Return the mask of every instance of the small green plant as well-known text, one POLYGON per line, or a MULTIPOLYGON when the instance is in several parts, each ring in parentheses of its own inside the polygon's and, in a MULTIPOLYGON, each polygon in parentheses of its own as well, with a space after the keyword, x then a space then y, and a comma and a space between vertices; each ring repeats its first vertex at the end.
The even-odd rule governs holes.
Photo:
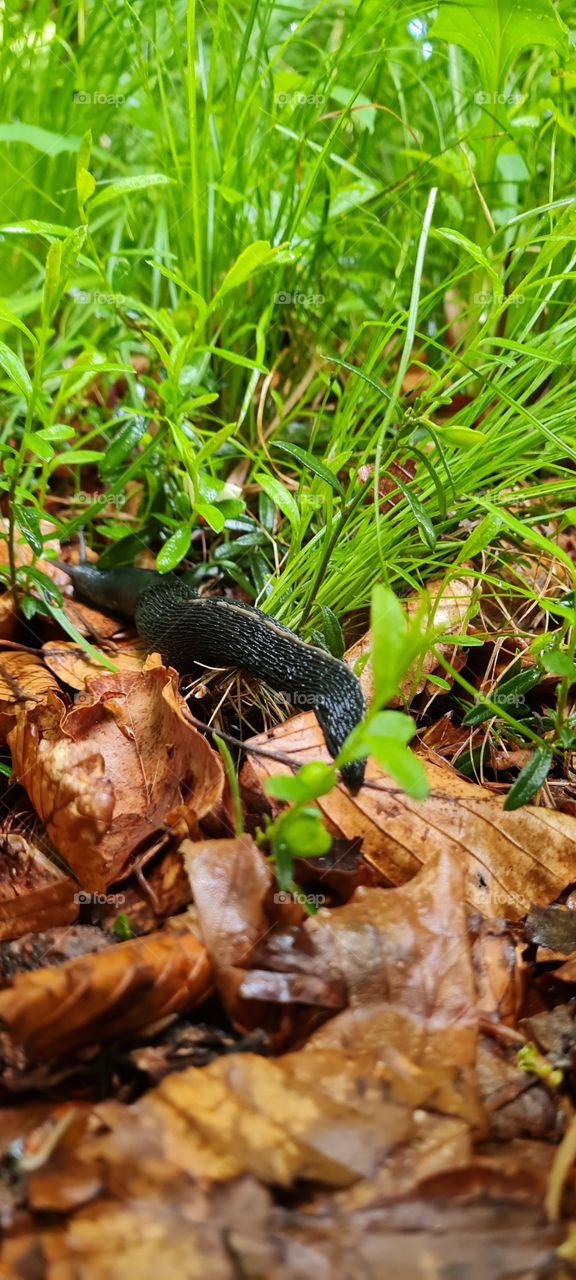
POLYGON ((531 648, 535 662, 521 669, 519 661, 515 664, 517 669, 496 684, 489 696, 479 694, 464 716, 462 724, 474 728, 492 719, 494 732, 501 735, 506 731, 515 744, 531 743, 534 749, 506 796, 504 807, 508 810, 515 810, 529 803, 546 780, 556 759, 561 759, 564 753, 576 749, 576 712, 570 700, 570 692, 576 684, 576 628, 574 624, 574 596, 570 592, 563 601, 554 603, 551 610, 564 618, 557 631, 546 633, 533 642, 531 648), (546 677, 559 677, 555 690, 555 708, 536 709, 528 700, 527 695, 536 692, 546 677))
POLYGON ((127 913, 121 912, 115 919, 112 925, 112 932, 119 941, 130 941, 134 936, 127 913))
MULTIPOLYGON (((424 800, 428 793, 428 784, 423 764, 408 746, 416 731, 414 719, 401 711, 380 709, 399 691, 403 678, 429 645, 430 639, 427 629, 423 627, 421 614, 410 620, 400 602, 390 589, 378 584, 373 592, 371 617, 374 696, 364 720, 352 731, 333 765, 315 762, 303 765, 294 776, 273 776, 265 784, 268 795, 289 805, 259 835, 260 842, 269 848, 279 886, 283 892, 299 892, 294 880, 294 859, 324 856, 331 849, 332 837, 323 824, 322 814, 313 802, 333 789, 337 779, 337 769, 353 761, 373 756, 388 774, 415 799, 424 800)), ((310 914, 314 908, 305 903, 310 914)))

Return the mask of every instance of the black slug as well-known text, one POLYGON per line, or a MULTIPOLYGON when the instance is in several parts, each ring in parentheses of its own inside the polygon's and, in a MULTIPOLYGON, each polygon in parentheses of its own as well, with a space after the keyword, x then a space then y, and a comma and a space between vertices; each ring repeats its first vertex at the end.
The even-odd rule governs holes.
MULTIPOLYGON (((76 594, 90 602, 135 619, 137 629, 150 651, 156 651, 182 674, 190 673, 194 661, 213 666, 242 667, 285 694, 294 707, 314 709, 331 756, 337 756, 348 734, 364 716, 365 705, 360 683, 346 663, 301 639, 298 635, 256 607, 222 597, 200 596, 174 575, 162 575, 149 569, 100 569, 88 562, 72 565, 58 564, 71 577, 76 594)), ((355 794, 364 781, 365 761, 352 761, 341 770, 344 782, 355 794)))

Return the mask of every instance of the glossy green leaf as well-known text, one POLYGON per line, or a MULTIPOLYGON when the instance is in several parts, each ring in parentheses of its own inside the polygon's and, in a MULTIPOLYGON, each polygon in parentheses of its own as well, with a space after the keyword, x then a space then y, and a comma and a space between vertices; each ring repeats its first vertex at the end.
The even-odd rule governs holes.
POLYGON ((522 770, 509 792, 504 802, 504 809, 508 811, 518 809, 531 801, 548 776, 553 760, 553 751, 546 744, 535 750, 531 758, 522 770))
POLYGON ((174 569, 186 555, 189 549, 191 542, 192 530, 188 525, 176 530, 168 539, 159 552, 156 561, 156 565, 159 572, 166 573, 174 569))
POLYGON ((293 457, 323 480, 343 498, 345 494, 343 486, 334 472, 313 454, 297 445, 281 440, 274 440, 274 448, 293 457))
POLYGON ((406 669, 406 641, 408 625, 406 616, 400 602, 391 590, 378 584, 374 589, 372 598, 371 621, 372 647, 372 665, 374 677, 374 706, 382 706, 397 692, 400 681, 406 669))
POLYGON ((140 174, 120 179, 100 189, 91 201, 90 209, 91 213, 97 208, 117 199, 147 190, 151 188, 170 184, 173 180, 162 174, 140 174))
POLYGON ((297 528, 300 522, 300 515, 296 501, 288 489, 276 478, 265 472, 259 472, 254 478, 268 496, 289 520, 293 528, 297 528))
POLYGON ((279 775, 268 778, 265 783, 265 789, 268 795, 280 800, 291 803, 300 802, 308 802, 319 796, 327 794, 336 784, 336 767, 320 762, 311 762, 301 767, 295 775, 279 775))
POLYGON ((30 395, 32 390, 32 383, 26 368, 22 361, 19 358, 5 343, 0 341, 0 365, 5 371, 21 393, 27 400, 30 395))
POLYGON ((273 246, 266 240, 258 240, 243 250, 227 273, 212 301, 209 309, 213 310, 230 290, 238 287, 252 278, 260 271, 270 266, 286 260, 289 256, 285 245, 273 246))
POLYGON ((330 653, 335 657, 339 659, 343 658, 345 650, 345 642, 343 632, 337 617, 331 609, 327 606, 321 604, 320 609, 322 617, 323 631, 324 639, 330 653))

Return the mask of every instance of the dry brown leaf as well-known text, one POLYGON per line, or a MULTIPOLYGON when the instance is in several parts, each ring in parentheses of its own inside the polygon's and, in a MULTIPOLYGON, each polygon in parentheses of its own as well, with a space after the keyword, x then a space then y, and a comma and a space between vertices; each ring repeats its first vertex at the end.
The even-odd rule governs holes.
POLYGON ((163 667, 158 658, 149 658, 142 673, 103 674, 91 680, 85 700, 66 711, 55 694, 49 694, 46 703, 21 713, 9 737, 16 777, 26 789, 56 848, 76 873, 83 887, 100 892, 124 872, 137 848, 168 826, 185 830, 217 805, 222 794, 223 772, 219 757, 188 720, 184 702, 178 692, 178 674, 163 667))
MULTIPOLYGON (((380 504, 380 510, 393 510, 397 503, 405 501, 404 496, 397 483, 398 479, 406 487, 414 480, 416 473, 416 464, 413 458, 407 458, 405 462, 396 461, 391 463, 380 473, 378 481, 378 492, 383 500, 380 504)), ((375 464, 371 463, 359 467, 357 473, 358 478, 363 484, 375 473, 375 464)), ((373 500, 373 485, 372 489, 366 492, 365 500, 369 502, 373 500)))
MULTIPOLYGON (((503 916, 511 920, 521 920, 532 904, 550 904, 576 877, 576 819, 570 815, 530 805, 509 813, 503 809, 503 801, 483 786, 466 781, 446 765, 425 764, 432 793, 426 802, 413 801, 372 761, 367 762, 366 785, 353 798, 342 786, 317 801, 335 834, 349 838, 362 837, 364 857, 393 886, 404 883, 441 850, 451 850, 467 870, 466 897, 469 904, 489 918, 503 916)), ((329 759, 320 729, 312 713, 303 713, 264 735, 250 739, 248 745, 289 754, 296 768, 310 760, 329 759)), ((292 772, 286 764, 254 755, 242 776, 249 792, 273 774, 292 772)))
MULTIPOLYGON (((47 1261, 49 1280, 127 1280, 192 1280, 232 1280, 240 1266, 244 1275, 260 1280, 273 1275, 283 1280, 281 1271, 283 1247, 276 1237, 269 1194, 252 1179, 242 1178, 224 1188, 217 1185, 197 1186, 190 1182, 178 1188, 178 1194, 162 1203, 156 1195, 149 1200, 99 1201, 73 1217, 62 1231, 45 1232, 42 1237, 42 1253, 47 1261)), ((12 1247, 6 1257, 18 1257, 17 1249, 12 1247)))
POLYGON ((294 920, 299 921, 305 917, 301 905, 272 902, 274 880, 270 866, 249 835, 235 838, 200 842, 185 841, 180 848, 186 860, 200 927, 214 968, 217 988, 229 1015, 238 1029, 245 1031, 265 1027, 276 1048, 293 1040, 293 1023, 300 1026, 300 1019, 292 1016, 291 1005, 305 1005, 326 1010, 343 1007, 344 997, 343 985, 328 972, 322 961, 316 962, 304 932, 276 934, 281 919, 284 930, 294 920), (282 1012, 282 1006, 288 1006, 286 1016, 282 1012))
POLYGON ((103 613, 96 607, 91 606, 72 595, 67 594, 63 591, 63 609, 71 622, 81 634, 91 639, 97 643, 109 639, 126 630, 126 623, 113 616, 103 613))
POLYGON ((502 1168, 495 1195, 489 1195, 490 1179, 495 1182, 499 1166, 495 1156, 475 1163, 468 1174, 459 1169, 454 1178, 431 1181, 428 1197, 389 1202, 375 1189, 372 1203, 355 1211, 346 1207, 356 1189, 323 1196, 312 1208, 273 1206, 262 1187, 247 1177, 225 1186, 195 1187, 161 1205, 156 1195, 147 1200, 100 1201, 71 1217, 63 1228, 44 1229, 40 1237, 24 1233, 5 1244, 2 1257, 9 1280, 111 1280, 207 1280, 233 1280, 240 1275, 256 1280, 300 1280, 311 1275, 320 1280, 365 1280, 446 1280, 462 1276, 471 1280, 569 1280, 569 1270, 556 1261, 554 1251, 566 1234, 563 1226, 542 1224, 534 1188, 541 1185, 548 1169, 546 1144, 518 1143, 514 1161, 499 1157, 502 1168))
POLYGON ((502 922, 481 920, 478 925, 478 932, 473 945, 472 952, 479 1011, 484 1017, 515 1027, 521 1007, 524 994, 524 981, 525 973, 519 953, 519 947, 513 935, 502 922))
MULTIPOLYGON (((45 664, 63 683, 76 690, 84 690, 91 678, 102 674, 103 667, 85 653, 72 641, 52 641, 43 645, 42 652, 45 664)), ((142 670, 145 663, 146 653, 144 646, 132 640, 117 644, 110 657, 119 672, 142 670)))
POLYGON ((266 909, 266 901, 273 883, 273 874, 270 866, 250 836, 243 835, 235 838, 195 842, 188 840, 181 845, 191 883, 195 903, 199 912, 203 937, 215 965, 221 970, 230 967, 248 967, 254 947, 271 928, 271 921, 266 909))
POLYGON ((166 930, 141 938, 110 946, 105 950, 82 956, 54 968, 44 968, 18 976, 11 987, 0 991, 0 1027, 4 1029, 2 1057, 14 1060, 22 1051, 28 1063, 39 1063, 73 1053, 84 1046, 127 1039, 144 1029, 200 1003, 212 988, 212 973, 206 950, 193 934, 166 930))
POLYGON ((18 651, 0 651, 0 741, 6 741, 8 733, 13 727, 19 712, 28 705, 44 703, 49 692, 61 693, 60 686, 54 676, 46 667, 40 656, 18 651))
POLYGON ((407 885, 392 891, 360 887, 347 904, 335 910, 322 909, 304 926, 320 963, 344 980, 348 993, 349 1008, 316 1031, 308 1043, 307 1051, 320 1046, 337 1046, 360 1055, 372 1053, 394 1083, 394 1095, 422 1107, 434 1096, 434 1108, 462 1118, 467 1124, 482 1127, 483 1117, 476 1093, 474 1075, 478 1038, 478 1010, 467 918, 463 896, 463 870, 456 857, 444 852, 407 885))
MULTIPOLYGON (((420 591, 408 597, 403 603, 409 616, 415 616, 426 605, 422 626, 435 629, 440 634, 460 634, 465 633, 474 589, 474 579, 470 578, 452 578, 447 584, 445 577, 427 582, 425 598, 420 591)), ((437 670, 439 665, 433 649, 428 649, 421 662, 416 663, 401 683, 402 698, 412 697, 426 686, 426 676, 437 670)), ((372 640, 370 630, 347 651, 346 659, 351 666, 371 652, 372 640)), ((373 667, 368 659, 360 674, 360 680, 367 703, 372 700, 374 693, 373 667)), ((457 648, 447 643, 437 645, 438 651, 454 665, 458 666, 458 658, 465 658, 457 648)), ((402 699, 397 697, 391 704, 398 704, 402 699)))
POLYGON ((17 938, 30 931, 39 932, 47 927, 68 924, 75 920, 80 909, 74 898, 78 885, 46 857, 44 853, 23 836, 15 832, 0 835, 0 941, 17 938))
POLYGON ((247 1171, 270 1183, 288 1186, 300 1178, 310 1178, 337 1186, 348 1185, 360 1177, 371 1176, 390 1149, 408 1138, 415 1126, 409 1109, 386 1099, 385 1090, 372 1081, 370 1074, 336 1050, 266 1059, 253 1054, 232 1054, 202 1067, 170 1075, 131 1109, 103 1108, 101 1113, 110 1117, 111 1135, 88 1146, 88 1154, 109 1167, 108 1184, 117 1192, 122 1188, 134 1195, 144 1194, 161 1150, 172 1165, 195 1176, 229 1178, 247 1171))

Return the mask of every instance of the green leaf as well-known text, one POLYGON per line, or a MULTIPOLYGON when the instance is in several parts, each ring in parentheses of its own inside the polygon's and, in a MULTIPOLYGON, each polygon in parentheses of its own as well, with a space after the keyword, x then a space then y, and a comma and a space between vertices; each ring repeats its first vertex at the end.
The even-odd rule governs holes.
POLYGON ((82 169, 89 169, 92 150, 92 134, 89 128, 83 135, 78 151, 76 163, 76 170, 77 174, 82 169))
MULTIPOLYGON (((282 864, 285 874, 291 876, 292 869, 291 862, 296 857, 321 857, 331 849, 332 837, 323 825, 321 814, 318 810, 311 808, 290 810, 283 814, 277 824, 277 830, 272 835, 272 848, 277 864, 282 864)), ((283 887, 289 888, 284 874, 282 875, 283 887)))
POLYGON ((7 234, 22 234, 39 235, 51 238, 54 236, 61 237, 65 237, 69 232, 70 228, 61 224, 55 224, 35 219, 27 219, 17 223, 13 223, 5 224, 0 227, 1 232, 7 234))
POLYGON ((342 659, 345 651, 345 642, 343 632, 337 617, 328 606, 321 605, 320 610, 322 615, 324 639, 330 652, 335 657, 342 659))
POLYGON ((296 529, 300 522, 300 515, 297 504, 293 496, 280 481, 267 473, 259 472, 255 477, 255 481, 264 491, 289 520, 292 527, 296 529))
POLYGON ((245 283, 260 271, 270 266, 290 259, 286 245, 272 246, 265 240, 258 240, 243 250, 224 278, 210 305, 210 311, 217 307, 224 296, 231 290, 245 283))
POLYGON ((472 258, 486 273, 492 281, 496 299, 503 295, 503 286, 499 274, 478 245, 463 234, 451 228, 443 227, 435 230, 434 235, 438 238, 451 242, 462 252, 468 253, 472 258))
POLYGON ((546 744, 535 750, 531 758, 522 770, 509 792, 504 802, 504 809, 508 811, 517 809, 530 802, 545 780, 550 770, 553 760, 553 751, 546 744))
POLYGON ((386 710, 377 713, 368 722, 364 731, 364 736, 371 746, 380 738, 393 739, 405 745, 413 738, 416 732, 416 724, 413 717, 396 710, 386 710))
POLYGON ((92 199, 90 209, 92 213, 95 209, 114 200, 149 188, 171 184, 173 180, 162 174, 141 174, 120 179, 100 189, 92 199))
POLYGON ((426 799, 429 793, 429 786, 427 776, 422 761, 406 746, 395 739, 383 737, 375 740, 372 747, 372 753, 382 767, 413 799, 422 800, 426 799))
POLYGON ((190 526, 184 526, 175 531, 168 539, 158 554, 156 562, 158 571, 164 573, 168 572, 175 568, 186 555, 190 547, 192 532, 190 526))
POLYGON ((198 311, 198 320, 201 325, 207 313, 207 305, 203 297, 189 286, 181 274, 173 268, 169 268, 156 259, 147 259, 145 264, 151 266, 163 276, 177 285, 177 287, 185 291, 198 311))
POLYGON ((343 498, 345 494, 344 489, 339 479, 327 466, 308 451, 296 445, 280 440, 276 440, 273 447, 285 453, 294 457, 323 480, 343 498))
POLYGON ((76 183, 79 207, 82 211, 87 202, 92 196, 96 188, 96 181, 93 175, 86 169, 82 167, 77 174, 76 183))
POLYGON ((430 40, 442 39, 465 48, 476 61, 480 69, 482 84, 486 90, 504 93, 506 88, 506 77, 512 63, 520 52, 526 48, 543 44, 559 49, 566 44, 567 29, 559 18, 550 0, 441 0, 437 17, 429 33, 430 40))
POLYGON ((48 327, 51 319, 57 308, 60 293, 63 247, 63 242, 55 239, 50 246, 47 254, 42 305, 42 321, 44 328, 48 327))
POLYGON ((195 504, 195 510, 207 523, 215 532, 221 533, 225 526, 227 515, 211 502, 203 501, 197 501, 195 504))
POLYGON ((76 152, 82 143, 79 136, 71 134, 60 134, 52 132, 37 126, 18 122, 0 124, 0 142, 15 143, 24 143, 31 146, 47 155, 55 156, 65 152, 76 152))
POLYGON ((111 475, 116 470, 139 443, 148 430, 148 424, 146 418, 137 416, 123 427, 104 454, 100 468, 100 473, 103 477, 111 475))
POLYGON ((4 343, 0 341, 0 365, 8 374, 11 380, 26 399, 30 396, 32 389, 32 384, 25 366, 18 356, 4 343))
POLYGON ((399 601, 392 591, 381 585, 376 585, 372 598, 371 621, 372 643, 372 663, 374 678, 374 706, 378 707, 389 701, 396 692, 406 668, 406 640, 408 628, 407 619, 399 601))
POLYGON ((66 284, 68 276, 75 266, 79 254, 85 243, 87 235, 87 228, 84 226, 80 226, 73 229, 65 238, 62 249, 62 265, 61 269, 62 283, 62 288, 66 284))
POLYGON ((90 129, 83 136, 77 157, 76 168, 76 186, 79 205, 81 212, 87 200, 92 196, 96 185, 95 180, 89 169, 92 147, 92 135, 90 129))
POLYGON ((266 365, 261 361, 255 361, 248 357, 221 346, 212 346, 208 344, 198 348, 194 348, 192 353, 196 351, 206 352, 235 365, 261 373, 267 374, 269 371, 266 365))
MULTIPOLYGON (((216 432, 209 436, 200 449, 194 459, 195 466, 198 468, 211 458, 218 450, 236 431, 236 423, 232 422, 227 424, 216 432)), ((212 402, 211 401, 213 397, 198 397, 197 400, 212 402)))
POLYGON ((545 651, 540 655, 540 661, 545 670, 551 674, 569 680, 573 683, 576 682, 576 665, 566 652, 556 649, 545 651))
MULTIPOLYGON (((542 674, 538 665, 534 665, 503 681, 493 690, 490 700, 497 707, 505 708, 509 714, 518 718, 518 707, 525 703, 525 694, 532 690, 541 680, 542 674)), ((465 714, 462 723, 466 726, 475 726, 482 723, 497 714, 493 707, 487 706, 485 702, 481 700, 465 714)))
POLYGON ((435 529, 422 502, 415 496, 411 489, 395 475, 394 482, 403 494, 407 502, 411 509, 422 536, 425 543, 431 550, 435 547, 437 540, 435 529))
POLYGON ((30 432, 26 434, 26 447, 44 461, 50 462, 54 456, 54 450, 49 441, 44 438, 39 432, 30 432))
POLYGON ((265 789, 268 795, 280 800, 291 803, 298 802, 308 802, 328 793, 336 784, 336 768, 321 762, 311 762, 301 767, 296 775, 279 775, 268 778, 265 783, 265 789))
POLYGON ((36 348, 37 340, 35 336, 18 317, 18 316, 7 307, 2 305, 0 308, 0 324, 5 324, 8 326, 13 326, 19 329, 36 348))
POLYGON ((473 558, 488 546, 497 535, 503 527, 504 521, 500 516, 490 513, 482 519, 466 540, 458 553, 457 564, 473 558))
POLYGON ((14 512, 17 523, 26 540, 36 555, 41 555, 43 548, 43 540, 40 525, 39 518, 31 508, 14 504, 14 512))
POLYGON ((42 429, 34 434, 41 439, 50 442, 54 441, 59 442, 68 440, 75 437, 75 431, 73 427, 64 423, 58 423, 42 429))
POLYGON ((131 940, 134 936, 128 916, 124 911, 116 917, 112 926, 112 933, 121 941, 126 941, 131 940))

